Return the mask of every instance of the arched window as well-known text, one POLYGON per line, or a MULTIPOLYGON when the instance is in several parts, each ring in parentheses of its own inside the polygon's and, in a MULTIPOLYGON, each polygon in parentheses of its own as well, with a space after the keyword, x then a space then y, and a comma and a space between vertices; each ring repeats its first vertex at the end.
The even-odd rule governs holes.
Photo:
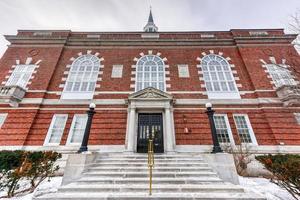
POLYGON ((212 54, 203 57, 201 62, 201 66, 205 83, 206 88, 208 95, 209 98, 240 98, 240 96, 229 64, 226 59, 218 55, 212 54))
POLYGON ((266 65, 269 73, 270 74, 273 81, 276 87, 279 87, 285 85, 296 85, 296 83, 291 73, 288 69, 286 65, 280 64, 274 65, 276 64, 268 64, 266 65))
POLYGON ((138 91, 144 89, 148 87, 153 87, 163 91, 165 91, 165 73, 164 64, 163 60, 159 57, 155 55, 146 55, 142 57, 137 61, 136 83, 136 91, 138 91))
POLYGON ((73 61, 64 89, 62 97, 64 99, 92 99, 95 88, 100 67, 100 61, 98 57, 90 54, 86 54, 79 57, 73 61))

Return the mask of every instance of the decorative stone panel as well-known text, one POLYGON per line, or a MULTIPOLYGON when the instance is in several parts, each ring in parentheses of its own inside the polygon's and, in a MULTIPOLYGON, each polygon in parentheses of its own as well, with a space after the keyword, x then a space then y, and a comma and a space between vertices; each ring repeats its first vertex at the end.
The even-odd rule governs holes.
POLYGON ((300 86, 298 85, 284 85, 278 88, 277 88, 276 92, 278 96, 281 100, 283 102, 284 106, 300 106, 300 86))

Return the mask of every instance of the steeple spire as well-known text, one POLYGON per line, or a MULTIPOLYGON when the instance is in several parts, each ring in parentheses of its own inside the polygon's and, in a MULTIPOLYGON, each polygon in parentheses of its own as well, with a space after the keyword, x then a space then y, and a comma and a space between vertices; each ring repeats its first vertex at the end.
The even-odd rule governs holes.
POLYGON ((147 24, 146 25, 144 28, 144 31, 147 32, 156 32, 158 31, 158 27, 154 24, 153 16, 152 15, 152 10, 150 6, 150 11, 147 24))

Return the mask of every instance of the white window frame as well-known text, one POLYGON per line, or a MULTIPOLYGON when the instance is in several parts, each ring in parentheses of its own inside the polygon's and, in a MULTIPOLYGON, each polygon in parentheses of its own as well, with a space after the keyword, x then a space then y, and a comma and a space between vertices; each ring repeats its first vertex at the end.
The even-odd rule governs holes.
MULTIPOLYGON (((146 81, 145 80, 145 70, 144 63, 146 63, 142 60, 145 58, 149 61, 147 57, 153 56, 151 57, 153 57, 152 61, 155 62, 154 59, 157 58, 160 60, 156 62, 157 69, 156 68, 157 78, 156 84, 163 83, 163 87, 164 87, 162 91, 166 92, 166 87, 165 68, 165 64, 163 60, 163 59, 156 55, 144 55, 137 61, 136 66, 135 85, 135 90, 136 92, 144 89, 151 86, 150 82, 154 82, 155 81, 150 81, 152 78, 152 75, 149 75, 149 81, 146 81), (159 71, 159 65, 157 64, 158 62, 162 62, 163 71, 159 71), (142 79, 143 80, 139 81, 138 73, 142 73, 142 79), (139 71, 140 62, 144 62, 142 65, 143 66, 141 71, 139 71), (159 73, 163 73, 162 77, 163 76, 161 81, 159 81, 159 73), (141 81, 142 85, 141 89, 138 89, 138 85, 141 81), (149 82, 149 86, 145 87, 145 82, 149 82)), ((155 88, 159 89, 159 85, 158 84, 155 88)), ((149 74, 153 73, 151 72, 153 71, 149 70, 149 74)))
POLYGON ((96 88, 98 77, 100 70, 101 66, 101 62, 99 58, 97 56, 90 54, 86 54, 80 56, 74 60, 68 73, 68 77, 65 83, 63 93, 62 91, 61 99, 93 99, 94 93, 96 88), (93 63, 92 66, 91 71, 87 71, 87 67, 86 66, 82 72, 80 69, 81 65, 83 61, 88 61, 93 63), (74 91, 75 83, 79 83, 79 87, 78 91, 74 91), (83 86, 83 83, 87 83, 86 88, 85 90, 81 90, 83 86), (89 90, 91 83, 95 84, 94 85, 93 89, 89 90), (85 74, 89 74, 89 77, 85 77, 85 74), (71 85, 71 89, 68 88, 70 83, 70 86, 71 85), (99 69, 94 70, 94 68, 98 68, 99 69), (79 69, 75 70, 77 66, 78 68, 79 69), (83 74, 79 76, 80 72, 81 73, 83 74), (88 80, 89 81, 84 81, 84 80, 88 80))
POLYGON ((62 117, 66 118, 64 119, 62 131, 61 136, 59 141, 61 141, 61 139, 63 135, 65 128, 68 117, 68 114, 54 114, 52 118, 52 120, 48 129, 48 131, 44 142, 44 146, 56 146, 60 145, 60 142, 56 143, 51 143, 49 142, 52 135, 52 131, 54 127, 56 120, 57 117, 62 117))
POLYGON ((268 72, 270 75, 274 84, 277 88, 282 86, 285 85, 297 85, 296 81, 294 79, 290 71, 289 69, 288 71, 287 65, 277 64, 266 64, 266 65, 268 72), (289 78, 287 79, 283 79, 282 76, 286 76, 289 78), (278 79, 276 78, 275 75, 278 77, 280 78, 278 79), (273 70, 271 70, 271 67, 275 69, 273 70))
POLYGON ((22 89, 26 89, 27 86, 29 81, 31 78, 34 71, 36 67, 36 65, 32 64, 19 64, 21 65, 16 65, 16 67, 14 69, 7 82, 6 81, 6 86, 18 86, 24 88, 22 89), (16 83, 11 83, 16 80, 15 79, 16 76, 20 76, 19 77, 16 83), (24 67, 25 68, 21 70, 22 67, 24 67))
MULTIPOLYGON (((228 134, 228 135, 230 142, 231 145, 235 145, 235 143, 232 132, 230 124, 228 118, 227 114, 214 114, 214 116, 219 116, 224 117, 227 130, 228 134)), ((219 141, 220 144, 222 145, 226 145, 229 143, 223 143, 219 141)))
MULTIPOLYGON (((71 141, 74 134, 74 130, 76 121, 76 118, 79 117, 85 116, 86 117, 86 121, 84 127, 86 127, 87 119, 87 114, 75 114, 72 121, 71 128, 70 128, 67 140, 66 145, 75 146, 79 146, 81 145, 81 141, 80 143, 72 143, 71 141)), ((84 136, 84 133, 83 134, 84 136)))
POLYGON ((0 130, 3 125, 7 117, 8 113, 0 113, 0 120, 1 118, 0 123, 0 130))
POLYGON ((189 68, 187 64, 179 64, 178 67, 178 74, 179 78, 188 78, 190 77, 189 68))
POLYGON ((112 70, 111 78, 122 78, 123 74, 123 65, 113 65, 112 70))
POLYGON ((201 61, 201 67, 203 75, 203 79, 205 83, 206 91, 209 99, 241 99, 237 85, 231 69, 231 67, 227 60, 223 57, 219 55, 215 54, 210 54, 204 56, 201 61), (221 71, 215 70, 210 70, 209 63, 210 61, 214 61, 219 63, 223 63, 224 61, 225 65, 221 65, 221 71), (219 88, 220 86, 220 91, 216 91, 213 85, 213 83, 218 83, 219 88), (223 90, 221 82, 225 83, 226 85, 227 90, 223 90), (232 88, 233 86, 234 90, 230 90, 229 82, 233 83, 232 88), (212 75, 215 71, 215 78, 217 78, 217 80, 213 80, 212 75), (226 76, 226 72, 228 72, 228 76, 229 74, 231 80, 229 80, 226 76), (208 83, 210 83, 213 90, 209 90, 208 83), (223 81, 218 74, 221 73, 224 79, 223 81), (224 70, 223 66, 227 66, 228 70, 224 70), (202 62, 207 62, 206 67, 202 62), (208 78, 209 76, 209 80, 206 80, 206 74, 208 78), (214 56, 214 60, 212 60, 211 56, 214 56), (220 59, 220 61, 215 60, 216 59, 220 59), (207 67, 207 69, 204 68, 207 67))
POLYGON ((237 132, 237 133, 239 136, 240 137, 238 130, 237 124, 235 118, 235 116, 240 116, 245 117, 245 119, 248 129, 250 138, 251 138, 252 143, 243 143, 241 144, 250 145, 255 145, 257 146, 258 144, 256 139, 255 134, 252 127, 250 120, 247 114, 233 114, 233 117, 235 125, 237 132))

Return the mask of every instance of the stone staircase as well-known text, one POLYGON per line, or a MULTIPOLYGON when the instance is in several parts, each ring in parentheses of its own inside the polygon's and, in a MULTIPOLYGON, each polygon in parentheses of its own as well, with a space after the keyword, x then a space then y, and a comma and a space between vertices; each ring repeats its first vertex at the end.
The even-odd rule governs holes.
POLYGON ((180 154, 155 154, 155 167, 153 170, 153 184, 152 195, 149 197, 149 181, 147 163, 147 154, 114 154, 99 154, 94 162, 86 166, 81 178, 69 184, 60 187, 57 193, 54 193, 34 198, 37 200, 113 200, 141 200, 150 199, 173 200, 201 199, 214 200, 221 200, 228 199, 233 200, 237 199, 252 200, 256 199, 261 200, 266 199, 254 194, 247 193, 239 186, 222 181, 218 176, 199 154, 184 153, 180 154))

